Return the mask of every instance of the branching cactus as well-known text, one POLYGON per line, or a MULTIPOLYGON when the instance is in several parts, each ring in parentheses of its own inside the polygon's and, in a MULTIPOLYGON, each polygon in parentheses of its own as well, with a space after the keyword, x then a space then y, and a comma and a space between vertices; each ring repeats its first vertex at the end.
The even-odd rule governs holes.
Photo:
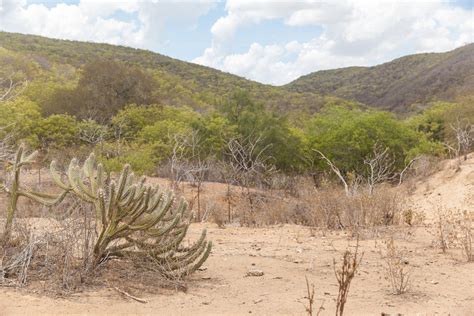
POLYGON ((181 243, 186 235, 190 222, 190 216, 186 216, 187 203, 182 199, 176 205, 173 192, 165 190, 157 186, 146 184, 144 177, 138 178, 132 173, 129 166, 125 165, 117 181, 111 180, 101 164, 96 162, 95 155, 91 154, 81 167, 75 158, 70 163, 64 182, 53 161, 51 165, 52 176, 56 183, 64 190, 69 191, 83 200, 93 204, 97 213, 97 220, 100 233, 94 248, 94 256, 96 265, 113 256, 122 256, 128 254, 144 254, 156 261, 162 274, 169 277, 180 277, 192 273, 203 264, 210 254, 212 244, 206 240, 206 231, 202 232, 201 238, 189 247, 182 247, 181 243))
POLYGON ((27 154, 24 147, 20 146, 12 160, 7 162, 7 171, 11 172, 12 177, 12 181, 10 185, 3 183, 0 187, 1 191, 6 192, 9 198, 6 216, 6 221, 1 242, 2 247, 5 247, 9 242, 12 230, 13 221, 17 208, 19 197, 26 197, 44 205, 51 206, 61 202, 64 198, 68 190, 63 190, 61 194, 56 195, 43 193, 30 190, 22 187, 20 181, 22 168, 34 162, 34 160, 38 153, 37 151, 27 154))

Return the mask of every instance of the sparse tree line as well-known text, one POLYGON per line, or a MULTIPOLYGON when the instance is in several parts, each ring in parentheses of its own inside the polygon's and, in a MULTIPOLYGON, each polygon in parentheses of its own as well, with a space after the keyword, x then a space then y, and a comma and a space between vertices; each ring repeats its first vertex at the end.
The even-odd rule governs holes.
POLYGON ((5 73, 0 82, 1 101, 0 108, 0 138, 14 147, 22 143, 40 152, 39 163, 44 166, 55 157, 60 157, 65 162, 74 157, 85 159, 92 150, 107 171, 120 171, 124 164, 129 164, 139 174, 169 177, 175 185, 185 180, 198 186, 198 192, 203 181, 217 181, 243 186, 247 191, 253 186, 272 186, 270 176, 275 174, 298 175, 320 175, 325 173, 343 183, 347 194, 363 185, 372 193, 377 184, 383 182, 400 183, 414 162, 423 155, 444 156, 466 156, 474 147, 474 112, 471 99, 467 98, 456 103, 437 103, 421 113, 402 120, 387 112, 364 109, 353 103, 328 104, 316 114, 295 120, 270 111, 262 102, 256 102, 246 91, 237 91, 229 97, 214 104, 214 109, 199 113, 190 108, 164 105, 153 88, 155 79, 144 71, 112 61, 97 61, 85 65, 76 86, 54 87, 45 92, 46 98, 38 98, 38 86, 28 86, 28 70, 17 73, 5 73))
POLYGON ((47 166, 50 160, 56 159, 65 164, 72 158, 86 159, 92 151, 108 172, 119 172, 126 163, 138 174, 168 178, 176 190, 182 182, 191 183, 196 189, 197 221, 210 216, 201 205, 202 183, 208 181, 228 183, 228 212, 226 221, 232 221, 233 185, 240 187, 241 194, 247 202, 250 215, 262 199, 253 193, 252 188, 280 188, 285 185, 278 179, 310 174, 317 184, 324 178, 333 178, 344 186, 347 196, 364 188, 371 194, 380 183, 400 184, 419 158, 425 156, 466 156, 474 147, 474 112, 471 98, 455 103, 436 103, 422 113, 401 119, 388 112, 364 109, 354 104, 328 104, 316 114, 295 120, 272 112, 261 102, 256 102, 246 91, 238 91, 206 112, 197 112, 190 108, 157 104, 160 96, 152 95, 152 78, 139 70, 122 65, 116 69, 108 62, 99 62, 85 67, 81 78, 75 87, 60 87, 49 93, 48 104, 43 100, 36 100, 23 77, 10 76, 2 80, 3 100, 0 104, 0 136, 3 146, 7 143, 12 147, 24 144, 40 153, 36 160, 38 168, 47 166))

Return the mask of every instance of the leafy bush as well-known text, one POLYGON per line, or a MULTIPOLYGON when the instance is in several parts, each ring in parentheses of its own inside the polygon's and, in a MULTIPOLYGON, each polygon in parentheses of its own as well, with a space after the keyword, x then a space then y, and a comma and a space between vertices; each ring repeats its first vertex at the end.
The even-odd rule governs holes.
MULTIPOLYGON (((317 149, 322 152, 345 174, 353 172, 359 175, 367 175, 367 168, 364 160, 372 154, 374 146, 378 145, 388 149, 393 156, 395 170, 402 170, 407 160, 414 157, 414 155, 426 152, 435 153, 438 147, 427 140, 422 133, 415 131, 389 113, 378 111, 366 111, 359 109, 350 109, 343 107, 335 107, 333 108, 325 108, 321 113, 314 116, 307 126, 308 141, 310 148, 317 149)), ((324 170, 324 166, 319 160, 317 154, 313 154, 314 163, 324 170)))

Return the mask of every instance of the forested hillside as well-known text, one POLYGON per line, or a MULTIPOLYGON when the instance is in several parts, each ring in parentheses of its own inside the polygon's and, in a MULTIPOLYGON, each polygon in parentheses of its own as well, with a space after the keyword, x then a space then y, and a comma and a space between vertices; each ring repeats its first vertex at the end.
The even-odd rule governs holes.
POLYGON ((412 105, 425 105, 431 101, 437 100, 452 101, 458 97, 474 93, 474 44, 470 44, 446 53, 437 53, 421 54, 406 56, 384 64, 372 67, 352 67, 316 72, 302 77, 285 86, 289 91, 298 92, 311 92, 324 95, 333 95, 352 100, 383 109, 400 112, 406 112, 413 109, 412 105))
POLYGON ((133 66, 153 77, 154 83, 152 89, 157 101, 161 104, 180 106, 188 106, 200 111, 211 109, 225 100, 236 90, 243 89, 249 92, 251 96, 257 100, 265 101, 266 107, 281 113, 287 113, 295 110, 313 113, 329 102, 340 102, 339 98, 325 97, 312 93, 289 92, 280 88, 262 84, 227 73, 203 66, 178 60, 149 51, 114 45, 52 39, 39 36, 0 32, 0 67, 5 68, 16 67, 13 71, 29 69, 27 73, 31 80, 40 79, 42 87, 46 85, 45 80, 50 84, 61 82, 62 85, 74 85, 79 78, 79 72, 85 65, 100 60, 117 61, 129 66, 133 66), (11 60, 15 60, 14 66, 11 60))
MULTIPOLYGON (((328 71, 324 80, 317 76, 326 88, 313 94, 311 86, 302 92, 288 90, 293 86, 275 87, 254 82, 213 69, 177 60, 147 51, 111 45, 57 40, 21 34, 0 33, 0 140, 7 140, 12 147, 23 143, 42 152, 46 160, 59 150, 62 158, 79 157, 93 150, 109 170, 119 170, 124 163, 130 163, 138 173, 151 174, 159 172, 175 177, 192 169, 206 170, 206 179, 221 180, 228 170, 248 170, 251 181, 274 171, 289 173, 317 172, 327 170, 328 166, 321 160, 321 152, 339 167, 344 174, 367 174, 366 161, 378 150, 389 150, 394 170, 400 170, 414 157, 424 154, 443 155, 449 150, 458 154, 470 150, 473 143, 459 144, 456 132, 469 131, 474 114, 467 83, 473 70, 465 65, 471 61, 472 45, 450 53, 410 56, 372 69, 358 68, 328 71), (392 87, 394 98, 419 98, 431 106, 423 111, 403 120, 396 114, 379 110, 373 92, 367 92, 367 85, 377 92, 382 103, 389 94, 382 93, 383 83, 391 83, 397 77, 400 85, 392 87), (466 96, 453 102, 427 102, 436 95, 426 87, 427 83, 448 95, 464 92, 466 96), (355 93, 344 95, 346 99, 330 96, 345 89, 355 93), (444 69, 451 77, 435 75, 444 69), (345 84, 345 77, 354 82, 354 86, 345 84)), ((388 107, 402 112, 408 108, 388 107)), ((292 89, 301 89, 295 82, 292 89)))

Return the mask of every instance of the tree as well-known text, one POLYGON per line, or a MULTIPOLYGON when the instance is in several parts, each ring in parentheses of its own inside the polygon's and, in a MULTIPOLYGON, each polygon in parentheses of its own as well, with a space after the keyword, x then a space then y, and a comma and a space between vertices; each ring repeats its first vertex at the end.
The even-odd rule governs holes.
POLYGON ((151 75, 135 67, 128 66, 123 63, 111 60, 97 60, 86 64, 83 68, 82 75, 77 86, 72 89, 67 89, 59 90, 53 98, 52 104, 47 111, 49 113, 68 113, 83 119, 93 118, 100 122, 105 122, 109 121, 111 117, 128 104, 136 103, 145 105, 152 104, 157 100, 153 92, 155 83, 151 75))
POLYGON ((263 150, 267 158, 272 157, 277 168, 286 171, 298 171, 301 167, 303 163, 302 157, 303 141, 295 130, 291 128, 286 117, 275 114, 265 109, 263 103, 254 102, 248 93, 244 91, 237 91, 230 99, 219 108, 220 111, 229 122, 235 126, 235 131, 240 137, 245 138, 257 136, 260 139, 257 145, 259 150, 263 150))
POLYGON ((40 109, 36 103, 22 96, 5 102, 0 102, 0 127, 4 127, 0 131, 0 139, 9 133, 12 143, 18 143, 23 141, 34 146, 38 146, 38 140, 34 131, 36 124, 41 121, 40 109))
MULTIPOLYGON (((258 136, 250 135, 251 136, 231 139, 227 144, 227 160, 234 179, 236 180, 237 184, 241 186, 242 192, 245 196, 249 204, 249 217, 253 216, 255 205, 254 197, 251 189, 252 187, 262 183, 274 170, 271 157, 265 154, 270 145, 268 145, 262 148, 260 144, 262 140, 262 136, 258 136)), ((243 219, 245 223, 249 219, 243 219)))
POLYGON ((472 123, 467 119, 461 119, 458 117, 455 123, 450 124, 451 129, 454 131, 455 139, 456 139, 455 152, 456 156, 464 155, 464 160, 467 160, 467 154, 472 148, 474 144, 474 123, 472 123))
POLYGON ((428 139, 442 144, 457 156, 464 154, 472 150, 474 129, 471 127, 474 123, 474 108, 472 105, 474 102, 473 98, 468 97, 461 99, 456 103, 444 102, 437 102, 423 112, 409 119, 408 124, 413 128, 425 134, 428 139))
MULTIPOLYGON (((425 138, 423 134, 412 129, 407 125, 393 117, 390 113, 378 111, 366 111, 358 109, 348 109, 343 107, 325 108, 321 113, 314 116, 306 128, 307 135, 310 148, 323 152, 332 163, 339 168, 342 174, 346 175, 352 172, 365 178, 369 175, 370 169, 364 161, 373 154, 373 147, 377 144, 383 148, 387 148, 393 160, 393 170, 399 172, 406 166, 406 161, 424 152, 431 153, 436 151, 437 146, 425 138)), ((315 166, 324 169, 326 165, 316 163, 315 166)), ((313 159, 319 159, 319 153, 313 159)))
POLYGON ((207 152, 203 151, 207 148, 203 145, 203 139, 197 130, 193 130, 185 134, 175 134, 173 137, 173 148, 169 160, 170 171, 173 182, 173 186, 177 188, 180 182, 184 179, 188 179, 192 184, 196 186, 197 192, 196 198, 197 200, 197 220, 202 221, 201 202, 201 194, 203 182, 207 174, 211 167, 211 155, 207 152))

